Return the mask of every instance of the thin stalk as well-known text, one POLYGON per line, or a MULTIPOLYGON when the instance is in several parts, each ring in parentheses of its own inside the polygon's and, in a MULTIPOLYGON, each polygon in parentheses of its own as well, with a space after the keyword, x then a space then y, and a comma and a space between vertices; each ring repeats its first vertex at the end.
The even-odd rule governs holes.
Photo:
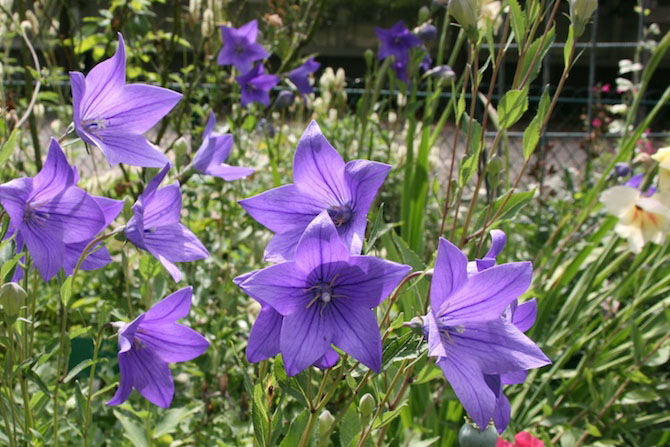
POLYGON ((82 431, 83 437, 83 446, 88 447, 88 431, 91 418, 90 411, 90 406, 93 393, 93 384, 95 375, 95 371, 99 352, 101 345, 103 332, 107 327, 111 327, 111 323, 105 323, 100 328, 96 338, 92 362, 90 369, 88 388, 88 393, 84 413, 84 423, 82 431))
POLYGON ((15 433, 12 430, 12 426, 10 422, 8 413, 3 402, 0 402, 0 412, 2 416, 5 423, 5 427, 8 440, 9 438, 9 447, 16 447, 15 433))

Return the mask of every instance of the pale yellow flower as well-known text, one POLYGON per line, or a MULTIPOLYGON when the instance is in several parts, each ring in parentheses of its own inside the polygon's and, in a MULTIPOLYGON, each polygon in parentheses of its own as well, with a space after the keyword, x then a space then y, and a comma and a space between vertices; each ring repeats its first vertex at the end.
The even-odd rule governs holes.
POLYGON ((617 234, 628 241, 631 250, 636 253, 640 252, 645 244, 649 242, 660 244, 670 229, 670 208, 662 203, 659 192, 649 197, 636 189, 628 186, 620 185, 605 190, 601 197, 601 201, 610 213, 619 218, 615 230, 617 234))
POLYGON ((666 194, 666 198, 668 198, 667 196, 670 191, 670 147, 665 147, 660 149, 650 157, 659 163, 659 187, 660 191, 666 194))

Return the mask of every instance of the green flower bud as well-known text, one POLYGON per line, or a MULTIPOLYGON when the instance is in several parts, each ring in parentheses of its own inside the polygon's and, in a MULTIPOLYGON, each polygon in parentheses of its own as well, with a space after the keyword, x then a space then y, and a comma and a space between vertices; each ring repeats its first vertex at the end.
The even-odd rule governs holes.
POLYGON ((459 431, 458 436, 460 447, 496 447, 498 436, 495 426, 489 425, 484 432, 467 422, 466 421, 459 431))
POLYGON ((574 38, 576 39, 584 33, 586 25, 587 25, 598 6, 598 0, 570 0, 570 16, 574 31, 574 38))
POLYGON ((359 404, 359 412, 361 416, 368 417, 372 414, 375 409, 376 405, 375 398, 369 393, 367 393, 361 397, 359 404))
POLYGON ((13 282, 3 284, 0 288, 0 304, 2 305, 4 314, 10 324, 15 321, 21 308, 24 304, 26 296, 25 290, 18 284, 13 282))
POLYGON ((374 52, 370 49, 366 49, 364 53, 364 56, 367 66, 370 67, 372 66, 374 59, 374 52))
POLYGON ((503 165, 503 164, 502 160, 498 156, 494 154, 488 162, 487 165, 487 173, 490 175, 498 174, 502 171, 503 165))
POLYGON ((419 23, 423 23, 427 21, 430 17, 430 9, 424 5, 419 9, 418 14, 418 21, 419 23))
POLYGON ((479 33, 477 26, 481 7, 480 0, 450 0, 449 7, 449 12, 467 33, 469 39, 473 42, 477 42, 479 33))
POLYGON ((319 444, 324 446, 324 439, 328 434, 331 427, 335 420, 334 416, 327 410, 324 410, 319 416, 319 424, 318 429, 319 433, 319 437, 323 441, 319 444))

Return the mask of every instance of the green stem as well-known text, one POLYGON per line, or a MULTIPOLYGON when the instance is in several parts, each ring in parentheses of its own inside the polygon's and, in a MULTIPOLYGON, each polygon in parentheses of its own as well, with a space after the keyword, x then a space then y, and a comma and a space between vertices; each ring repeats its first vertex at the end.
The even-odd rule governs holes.
POLYGON ((93 393, 93 384, 95 375, 95 371, 99 352, 101 345, 103 332, 105 328, 110 327, 112 323, 105 323, 100 328, 96 338, 92 362, 90 369, 88 387, 88 391, 84 414, 84 423, 82 432, 83 434, 83 446, 88 447, 88 431, 91 418, 90 413, 90 406, 93 393))

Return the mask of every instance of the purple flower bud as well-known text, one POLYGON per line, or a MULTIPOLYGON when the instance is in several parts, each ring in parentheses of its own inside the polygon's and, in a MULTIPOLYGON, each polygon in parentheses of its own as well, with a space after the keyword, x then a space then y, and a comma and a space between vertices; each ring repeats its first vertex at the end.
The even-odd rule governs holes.
POLYGON ((441 66, 436 66, 426 72, 426 76, 427 75, 436 79, 450 80, 455 78, 456 74, 450 66, 446 65, 439 65, 441 66))
POLYGON ((276 108, 281 110, 289 107, 293 104, 294 100, 294 95, 291 91, 287 90, 282 90, 278 95, 275 104, 276 108))
POLYGON ((620 162, 616 164, 614 168, 615 174, 618 177, 624 177, 629 175, 630 173, 630 169, 628 164, 624 162, 620 162))
POLYGON ((435 41, 437 38, 437 29, 433 24, 427 23, 422 26, 417 33, 420 39, 426 44, 435 41))

